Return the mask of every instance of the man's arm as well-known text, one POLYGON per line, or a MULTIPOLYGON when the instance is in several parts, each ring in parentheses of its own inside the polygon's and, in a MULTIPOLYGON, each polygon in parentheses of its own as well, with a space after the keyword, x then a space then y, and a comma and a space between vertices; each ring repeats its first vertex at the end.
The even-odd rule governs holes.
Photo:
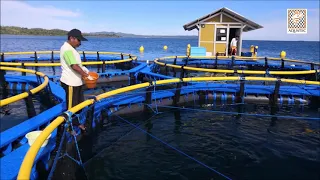
POLYGON ((89 76, 77 63, 72 51, 70 49, 69 51, 65 51, 64 56, 63 54, 65 61, 66 59, 66 63, 70 66, 72 67, 72 69, 79 73, 82 77, 87 77, 89 76))
POLYGON ((88 74, 77 64, 72 64, 71 66, 73 70, 74 70, 79 73, 82 77, 87 77, 90 75, 88 74))
POLYGON ((83 70, 84 71, 87 73, 91 72, 89 70, 89 69, 82 65, 80 66, 83 70))

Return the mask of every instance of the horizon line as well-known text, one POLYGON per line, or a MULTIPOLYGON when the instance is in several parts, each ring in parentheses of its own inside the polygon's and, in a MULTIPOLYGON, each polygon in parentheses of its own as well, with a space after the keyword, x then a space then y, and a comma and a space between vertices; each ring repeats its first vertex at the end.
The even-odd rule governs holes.
MULTIPOLYGON (((292 42, 320 42, 319 40, 276 40, 258 39, 243 39, 243 41, 270 41, 287 42, 285 41, 292 42)), ((37 35, 19 34, 0 34, 0 36, 6 35, 15 36, 49 36, 63 37, 65 36, 59 35, 37 35)), ((141 38, 144 36, 148 36, 163 37, 168 36, 166 35, 136 35, 138 36, 142 36, 142 37, 117 37, 120 38, 141 38)), ((94 36, 89 36, 91 35, 85 37, 91 37, 108 38, 114 38, 112 37, 94 36)), ((169 36, 176 37, 185 37, 185 35, 171 35, 169 36)), ((197 36, 188 36, 191 37, 199 37, 197 36)))
MULTIPOLYGON (((127 37, 120 34, 128 35, 127 38, 135 36, 146 37, 191 37, 195 38, 200 36, 196 35, 147 35, 130 33, 118 32, 113 31, 109 31, 104 30, 104 31, 85 32, 82 33, 87 34, 92 34, 97 33, 98 36, 100 32, 101 33, 115 33, 115 34, 120 36, 120 38, 125 38, 127 37)), ((320 42, 320 40, 278 40, 260 39, 243 39, 241 40, 254 41, 281 41, 300 42, 320 42)), ((60 30, 69 32, 67 30, 57 28, 49 29, 39 27, 33 28, 24 27, 20 26, 1 25, 0 27, 14 27, 18 28, 35 29, 52 30, 60 30)), ((35 36, 61 36, 59 35, 38 35, 20 34, 1 34, 0 32, 0 35, 16 35, 35 36)), ((104 37, 107 38, 112 38, 110 37, 104 37)), ((101 34, 99 35, 103 35, 105 34, 101 34)), ((89 36, 90 38, 90 35, 86 35, 89 36)), ((95 37, 97 37, 96 35, 95 37)))

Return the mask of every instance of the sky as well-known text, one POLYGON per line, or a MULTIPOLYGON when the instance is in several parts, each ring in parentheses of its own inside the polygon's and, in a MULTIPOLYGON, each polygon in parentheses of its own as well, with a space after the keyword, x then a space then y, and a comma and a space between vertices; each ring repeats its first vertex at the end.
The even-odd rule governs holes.
POLYGON ((67 0, 63 1, 23 1, 1 0, 1 26, 17 26, 31 28, 59 29, 68 30, 75 28, 79 29, 83 32, 90 32, 109 31, 138 34, 143 35, 198 35, 196 28, 192 31, 184 31, 183 25, 221 8, 226 7, 263 26, 265 28, 244 33, 243 40, 294 40, 319 41, 319 1, 297 1, 293 0, 289 1, 278 1, 274 0, 264 1, 212 1, 192 1, 188 0, 182 1, 155 0, 143 1, 76 1, 67 0), (287 8, 304 8, 308 10, 308 25, 307 34, 287 34, 286 26, 287 20, 287 8))

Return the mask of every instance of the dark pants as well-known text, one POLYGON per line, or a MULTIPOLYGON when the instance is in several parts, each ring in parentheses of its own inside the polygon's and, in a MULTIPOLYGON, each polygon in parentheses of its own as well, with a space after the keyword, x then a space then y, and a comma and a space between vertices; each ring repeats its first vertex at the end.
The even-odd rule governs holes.
POLYGON ((66 83, 61 82, 61 86, 62 86, 66 93, 66 99, 67 109, 69 109, 75 106, 84 101, 83 86, 71 86, 64 84, 66 83))
MULTIPOLYGON (((83 85, 81 86, 70 86, 62 82, 60 82, 62 86, 66 93, 66 102, 67 108, 68 110, 84 101, 84 96, 83 85)), ((81 124, 77 120, 73 118, 73 121, 72 121, 74 125, 79 125, 81 124)), ((78 114, 82 111, 81 110, 76 113, 74 114, 78 114)))

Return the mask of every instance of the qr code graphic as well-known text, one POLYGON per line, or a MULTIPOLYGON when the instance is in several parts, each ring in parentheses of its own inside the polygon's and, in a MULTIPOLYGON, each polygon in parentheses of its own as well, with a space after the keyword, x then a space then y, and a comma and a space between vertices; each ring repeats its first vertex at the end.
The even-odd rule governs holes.
POLYGON ((287 33, 290 34, 306 34, 307 32, 307 9, 287 9, 287 33))

